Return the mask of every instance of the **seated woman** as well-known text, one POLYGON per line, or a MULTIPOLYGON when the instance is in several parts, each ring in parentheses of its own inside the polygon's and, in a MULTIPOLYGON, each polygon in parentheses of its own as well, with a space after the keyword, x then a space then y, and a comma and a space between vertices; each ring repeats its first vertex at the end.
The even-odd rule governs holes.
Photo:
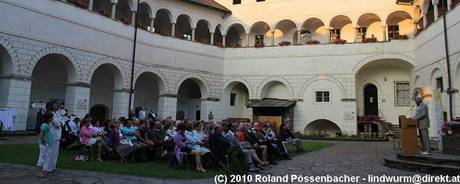
POLYGON ((292 144, 296 146, 296 151, 299 152, 304 152, 303 146, 301 140, 296 138, 291 131, 287 125, 287 124, 284 123, 280 125, 280 132, 279 136, 280 140, 288 144, 292 144))
POLYGON ((195 156, 196 166, 196 170, 202 172, 206 172, 201 162, 202 152, 194 150, 187 146, 188 142, 186 138, 185 137, 185 133, 187 125, 184 123, 180 123, 177 128, 177 131, 174 138, 174 143, 176 144, 176 148, 175 150, 176 154, 176 158, 181 164, 182 160, 182 156, 180 152, 193 154, 195 156))
POLYGON ((104 148, 109 151, 113 150, 105 144, 98 133, 93 131, 93 129, 89 128, 89 122, 86 120, 84 120, 80 122, 80 124, 81 128, 80 133, 82 144, 87 145, 96 145, 97 149, 97 160, 102 162, 101 153, 102 155, 102 148, 104 148))
MULTIPOLYGON (((122 134, 124 139, 120 141, 120 145, 116 148, 118 153, 122 158, 122 163, 126 163, 127 161, 127 156, 130 156, 129 155, 137 150, 147 147, 147 144, 138 140, 140 140, 140 134, 137 128, 132 126, 132 120, 128 119, 127 121, 126 119, 124 126, 120 130, 122 134)), ((135 160, 134 156, 133 158, 132 156, 132 160, 135 160)))
MULTIPOLYGON (((236 134, 236 136, 241 145, 246 149, 257 151, 258 149, 261 154, 263 166, 269 163, 268 158, 267 150, 267 146, 263 145, 256 144, 256 145, 251 144, 246 138, 246 135, 247 131, 246 127, 247 127, 251 125, 240 124, 240 126, 237 131, 236 134)), ((257 155, 257 158, 261 158, 256 154, 255 156, 251 153, 253 160, 257 155)))
POLYGON ((192 124, 187 124, 187 128, 185 134, 185 136, 188 142, 187 146, 191 148, 193 150, 201 152, 203 155, 210 152, 211 151, 207 148, 203 146, 203 140, 205 137, 203 133, 202 134, 203 124, 200 122, 196 122, 192 127, 192 124), (193 130, 192 128, 193 126, 193 130))
POLYGON ((282 142, 283 141, 278 140, 274 131, 273 130, 272 125, 269 123, 265 123, 263 128, 262 130, 265 135, 266 140, 272 144, 274 148, 276 148, 282 156, 282 157, 286 159, 290 159, 288 155, 288 151, 287 150, 282 142))

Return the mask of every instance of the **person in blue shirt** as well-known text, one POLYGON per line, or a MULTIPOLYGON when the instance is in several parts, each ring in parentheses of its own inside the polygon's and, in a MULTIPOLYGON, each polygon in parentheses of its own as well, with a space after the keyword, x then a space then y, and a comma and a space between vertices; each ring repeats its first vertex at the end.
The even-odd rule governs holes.
POLYGON ((137 140, 138 132, 136 128, 132 126, 132 122, 131 120, 127 120, 123 128, 121 128, 121 131, 124 137, 129 140, 131 141, 135 141, 137 140))
POLYGON ((40 172, 38 174, 39 177, 43 177, 46 173, 43 169, 43 167, 48 159, 48 152, 50 149, 51 145, 53 142, 51 133, 50 129, 50 125, 49 125, 53 118, 53 113, 52 113, 48 111, 43 116, 43 120, 45 121, 41 124, 40 128, 39 141, 38 140, 39 146, 39 157, 36 165, 40 168, 40 172))

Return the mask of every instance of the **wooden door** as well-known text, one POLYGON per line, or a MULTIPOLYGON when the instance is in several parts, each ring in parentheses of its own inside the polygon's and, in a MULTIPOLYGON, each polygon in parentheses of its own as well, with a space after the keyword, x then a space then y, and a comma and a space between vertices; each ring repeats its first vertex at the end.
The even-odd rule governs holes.
POLYGON ((269 122, 274 127, 275 127, 276 132, 278 132, 281 124, 282 122, 282 117, 280 116, 258 116, 258 119, 259 123, 264 123, 269 122))

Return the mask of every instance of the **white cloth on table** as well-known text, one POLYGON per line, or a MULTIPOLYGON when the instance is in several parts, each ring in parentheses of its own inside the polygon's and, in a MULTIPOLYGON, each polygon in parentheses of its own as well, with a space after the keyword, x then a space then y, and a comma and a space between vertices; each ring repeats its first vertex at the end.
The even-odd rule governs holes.
POLYGON ((3 108, 1 109, 0 110, 0 120, 3 124, 3 129, 6 131, 13 131, 15 130, 14 126, 15 120, 17 116, 17 113, 16 108, 3 108))

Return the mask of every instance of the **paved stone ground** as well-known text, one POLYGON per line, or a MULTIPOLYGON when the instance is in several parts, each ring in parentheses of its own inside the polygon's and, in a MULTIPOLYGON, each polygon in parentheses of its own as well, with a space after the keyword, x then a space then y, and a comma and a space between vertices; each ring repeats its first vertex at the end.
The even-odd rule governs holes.
MULTIPOLYGON (((388 168, 383 165, 383 158, 388 157, 393 157, 395 153, 390 143, 384 142, 335 142, 335 145, 320 151, 304 154, 296 157, 288 161, 280 161, 279 165, 271 166, 264 171, 263 174, 280 175, 291 174, 314 175, 327 175, 327 174, 339 176, 344 174, 365 177, 369 174, 378 175, 413 175, 418 173, 402 171, 388 168)), ((99 184, 108 183, 112 184, 121 183, 158 183, 162 184, 171 183, 213 183, 213 179, 188 181, 174 180, 165 180, 161 179, 127 176, 100 173, 81 171, 59 170, 59 172, 47 178, 40 178, 36 177, 37 169, 32 167, 7 164, 0 164, 0 184, 15 184, 19 183, 36 184, 50 184, 54 183, 65 184, 99 184)), ((34 140, 29 138, 21 138, 23 141, 28 142, 34 140)), ((7 142, 19 143, 21 141, 9 139, 7 142)), ((5 144, 5 141, 0 141, 0 144, 5 144)))

